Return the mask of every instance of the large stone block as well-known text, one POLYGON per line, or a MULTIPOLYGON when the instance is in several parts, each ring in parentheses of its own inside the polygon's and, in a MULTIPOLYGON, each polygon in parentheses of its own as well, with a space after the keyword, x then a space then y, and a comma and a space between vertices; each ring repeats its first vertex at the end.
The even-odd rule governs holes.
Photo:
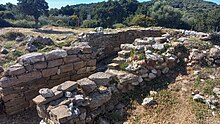
POLYGON ((39 71, 35 71, 28 73, 18 76, 18 79, 23 82, 26 82, 41 78, 42 77, 42 73, 39 71))
POLYGON ((39 62, 45 61, 44 54, 40 53, 29 53, 27 54, 26 54, 18 58, 18 63, 23 64, 21 65, 33 64, 39 62))
POLYGON ((59 106, 51 110, 52 111, 48 114, 50 114, 50 118, 54 121, 59 124, 63 124, 67 122, 67 121, 71 119, 72 115, 72 113, 69 109, 68 106, 64 105, 60 105, 62 106, 59 106))
POLYGON ((112 79, 112 75, 102 72, 97 72, 97 73, 90 75, 88 78, 93 81, 99 86, 102 85, 107 86, 105 85, 109 85, 109 83, 112 79))
POLYGON ((55 59, 57 60, 48 61, 48 68, 59 66, 63 64, 63 59, 55 59))
POLYGON ((82 61, 74 63, 74 69, 77 70, 81 68, 85 67, 85 65, 86 65, 84 61, 82 61))
POLYGON ((15 77, 2 77, 0 80, 0 87, 4 87, 2 88, 8 87, 21 83, 21 81, 20 81, 15 77))
POLYGON ((86 74, 87 73, 86 69, 87 71, 87 67, 85 67, 78 69, 77 72, 78 75, 82 74, 86 74))
POLYGON ((67 52, 64 50, 53 50, 45 54, 46 61, 47 60, 53 60, 63 58, 67 56, 67 52))
POLYGON ((81 48, 76 46, 77 47, 63 47, 62 49, 67 51, 68 56, 69 55, 78 54, 80 52, 81 48))
POLYGON ((68 55, 68 56, 64 58, 64 62, 67 63, 72 63, 80 61, 80 58, 77 57, 77 55, 68 55))
POLYGON ((71 63, 69 64, 68 64, 60 66, 60 69, 61 73, 68 72, 73 70, 73 64, 71 63))
POLYGON ((61 91, 54 91, 54 95, 55 94, 53 97, 49 98, 45 98, 41 95, 36 96, 33 100, 34 103, 40 106, 40 105, 44 105, 50 102, 59 98, 63 96, 63 92, 61 91))
POLYGON ((93 60, 89 60, 86 65, 89 66, 96 66, 96 61, 97 63, 96 59, 91 59, 93 60))
POLYGON ((39 63, 35 63, 34 66, 35 69, 43 69, 47 68, 47 62, 37 62, 39 63))
POLYGON ((83 78, 83 79, 77 81, 77 82, 79 85, 83 90, 86 94, 88 94, 95 90, 97 87, 97 85, 95 84, 96 83, 87 78, 83 78))
POLYGON ((13 76, 20 75, 26 72, 26 71, 25 67, 18 63, 16 64, 12 66, 11 66, 6 70, 5 75, 13 76))
POLYGON ((63 83, 58 86, 57 89, 59 91, 70 91, 70 92, 74 90, 78 87, 78 83, 73 81, 67 81, 63 83))
POLYGON ((109 91, 103 94, 98 93, 94 93, 89 96, 91 99, 89 106, 91 108, 96 108, 103 105, 103 104, 107 102, 111 99, 112 93, 109 91))
POLYGON ((58 72, 58 67, 53 67, 55 68, 50 68, 42 70, 42 76, 44 77, 48 77, 54 75, 56 75, 58 72))

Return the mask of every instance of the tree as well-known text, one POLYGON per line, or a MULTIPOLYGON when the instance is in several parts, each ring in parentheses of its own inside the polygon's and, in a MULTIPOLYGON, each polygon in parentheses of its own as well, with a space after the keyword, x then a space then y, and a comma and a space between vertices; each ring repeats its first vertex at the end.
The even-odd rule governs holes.
POLYGON ((22 14, 23 13, 25 15, 29 15, 34 17, 35 21, 35 28, 37 29, 38 27, 39 17, 46 12, 47 12, 49 7, 48 8, 48 3, 44 0, 18 0, 18 8, 22 14))
POLYGON ((182 17, 181 11, 168 5, 167 4, 166 2, 162 2, 158 1, 159 2, 155 2, 155 4, 151 7, 149 13, 150 11, 149 15, 157 20, 158 25, 161 26, 172 28, 178 28, 182 23, 181 19, 182 17))
POLYGON ((122 23, 124 16, 125 18, 126 13, 122 6, 120 5, 118 1, 111 1, 111 0, 107 2, 102 2, 98 4, 93 8, 95 8, 93 14, 95 14, 91 16, 95 17, 93 18, 99 21, 100 22, 100 26, 105 27, 112 27, 113 24, 118 23, 122 23))

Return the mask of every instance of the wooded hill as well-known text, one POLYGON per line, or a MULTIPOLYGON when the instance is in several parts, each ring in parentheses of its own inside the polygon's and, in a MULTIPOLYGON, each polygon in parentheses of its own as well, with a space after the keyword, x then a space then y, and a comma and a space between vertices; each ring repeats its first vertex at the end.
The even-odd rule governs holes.
MULTIPOLYGON (((220 23, 220 5, 212 2, 208 2, 203 0, 153 0, 146 2, 139 2, 136 0, 110 0, 106 2, 93 3, 89 4, 68 5, 59 9, 55 8, 51 9, 46 13, 39 19, 41 26, 49 24, 60 26, 83 27, 89 28, 90 27, 95 27, 99 26, 113 28, 120 28, 128 26, 140 26, 144 27, 155 26, 160 26, 172 28, 177 28, 190 29, 207 32, 219 31, 220 23)), ((9 3, 5 5, 0 5, 0 18, 5 20, 15 26, 24 27, 32 27, 33 17, 25 16, 21 15, 16 9, 16 5, 15 5, 9 3)), ((5 26, 2 22, 0 26, 5 26)))

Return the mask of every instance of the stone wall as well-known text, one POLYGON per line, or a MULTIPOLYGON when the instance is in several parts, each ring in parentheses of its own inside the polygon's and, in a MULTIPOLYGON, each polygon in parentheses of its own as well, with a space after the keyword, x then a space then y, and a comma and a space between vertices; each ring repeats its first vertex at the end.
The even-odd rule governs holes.
POLYGON ((108 73, 100 72, 93 74, 87 78, 81 79, 75 82, 73 81, 67 81, 61 84, 50 89, 41 89, 45 90, 39 95, 32 100, 36 103, 37 107, 38 115, 48 123, 61 124, 73 124, 77 123, 78 124, 93 123, 95 118, 99 116, 100 114, 104 114, 113 109, 114 107, 119 101, 113 100, 118 93, 117 88, 112 84, 113 80, 112 75, 106 74, 108 73))
POLYGON ((158 29, 153 29, 133 30, 129 30, 121 31, 113 33, 87 33, 83 35, 77 40, 74 42, 71 48, 64 48, 61 50, 56 50, 46 53, 32 53, 22 56, 18 59, 16 64, 10 67, 3 72, 3 75, 0 80, 0 100, 3 104, 4 110, 7 114, 13 114, 23 110, 31 106, 30 100, 38 94, 38 90, 43 87, 52 87, 57 85, 65 81, 70 80, 76 80, 87 76, 92 73, 96 70, 96 60, 101 60, 119 51, 121 43, 131 43, 134 39, 138 37, 151 36, 160 36, 162 32, 158 29))
POLYGON ((54 50, 47 53, 32 53, 24 55, 18 58, 18 63, 8 68, 4 73, 4 77, 1 78, 0 82, 2 97, 4 104, 6 114, 13 114, 31 106, 30 101, 37 95, 40 88, 47 87, 52 87, 61 83, 67 80, 76 80, 86 76, 92 73, 96 70, 96 57, 92 52, 91 47, 87 46, 79 47, 65 48, 65 50, 54 50))
MULTIPOLYGON (((80 38, 77 40, 80 42, 88 42, 88 43, 97 54, 97 59, 98 61, 103 59, 113 54, 116 54, 120 49, 120 45, 123 44, 128 43, 132 43, 136 38, 149 37, 149 36, 154 37, 158 37, 162 35, 161 29, 146 28, 146 29, 139 30, 137 29, 129 29, 124 31, 105 33, 95 33, 97 32, 92 33, 88 33, 80 35, 80 38)), ((78 45, 78 43, 74 43, 73 45, 78 45)))
MULTIPOLYGON (((4 71, 4 75, 0 80, 0 104, 2 99, 6 113, 13 114, 23 110, 31 106, 30 100, 36 96, 40 88, 46 87, 50 88, 69 80, 73 81, 78 79, 83 78, 94 72, 96 68, 96 62, 117 53, 120 49, 120 44, 132 44, 136 38, 151 37, 158 37, 162 35, 167 30, 162 30, 159 28, 155 29, 151 28, 145 29, 133 29, 123 30, 118 32, 104 33, 86 33, 79 36, 78 40, 75 41, 70 48, 64 48, 61 50, 56 50, 46 53, 31 53, 23 56, 18 59, 17 63, 4 71)), ((140 82, 140 78, 136 74, 120 71, 120 73, 116 72, 120 78, 125 77, 118 81, 123 82, 132 83, 136 85, 135 83, 140 82)), ((191 33, 180 30, 172 31, 173 35, 166 35, 169 37, 175 37, 177 32, 179 40, 184 36, 191 36, 191 33)), ((118 55, 122 56, 125 54, 121 51, 118 55)), ((154 69, 147 69, 150 71, 156 73, 154 69)), ((124 89, 132 89, 132 87, 127 87, 124 89)))

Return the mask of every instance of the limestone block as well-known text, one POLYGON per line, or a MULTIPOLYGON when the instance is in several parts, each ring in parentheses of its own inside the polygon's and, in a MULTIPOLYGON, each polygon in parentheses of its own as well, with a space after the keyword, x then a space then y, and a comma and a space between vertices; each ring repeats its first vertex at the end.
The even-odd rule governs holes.
POLYGON ((93 81, 99 86, 104 85, 105 86, 109 85, 109 83, 112 79, 112 75, 102 72, 97 72, 97 73, 90 75, 88 78, 93 81))
POLYGON ((59 67, 61 72, 61 73, 68 72, 73 70, 73 64, 71 63, 69 64, 63 65, 59 67))
POLYGON ((59 106, 51 110, 51 112, 49 113, 52 120, 60 124, 66 123, 67 121, 71 119, 72 113, 69 109, 68 106, 64 105, 60 105, 62 106, 59 106))
POLYGON ((45 54, 46 61, 47 60, 53 60, 63 58, 67 56, 67 52, 64 50, 53 50, 45 54))
POLYGON ((67 51, 68 56, 69 55, 78 54, 80 52, 81 48, 76 46, 77 47, 63 47, 62 49, 67 51))
POLYGON ((37 62, 39 63, 35 63, 34 66, 35 69, 43 69, 47 68, 47 62, 37 62))
POLYGON ((50 102, 59 98, 63 96, 63 92, 61 91, 54 91, 54 96, 50 98, 46 98, 41 95, 39 95, 33 99, 33 102, 38 105, 44 105, 50 102))
POLYGON ((108 92, 104 93, 101 94, 96 92, 97 93, 91 93, 93 94, 89 95, 89 99, 90 97, 91 99, 89 106, 91 108, 96 108, 103 105, 103 104, 107 102, 111 99, 112 94, 109 90, 108 92))
POLYGON ((48 68, 53 67, 59 66, 63 64, 63 59, 55 59, 57 60, 48 61, 48 68))
POLYGON ((54 75, 56 75, 58 71, 58 67, 53 67, 55 68, 51 68, 42 70, 42 73, 43 77, 48 77, 54 75))
POLYGON ((96 59, 91 59, 93 60, 89 60, 86 65, 89 66, 96 66, 96 61, 97 63, 96 59))
POLYGON ((17 62, 18 60, 18 64, 19 63, 23 65, 32 64, 39 62, 45 61, 44 54, 40 53, 29 53, 27 54, 26 54, 18 58, 17 62))
POLYGON ((83 90, 86 94, 88 94, 95 90, 97 87, 97 85, 95 84, 96 83, 87 78, 83 78, 83 79, 77 81, 77 82, 79 85, 83 90))
POLYGON ((42 73, 39 71, 35 71, 31 72, 18 76, 18 79, 23 82, 26 82, 31 81, 35 79, 38 79, 42 77, 42 73))
POLYGON ((15 77, 2 77, 0 80, 0 87, 4 87, 2 88, 8 87, 21 83, 21 81, 20 81, 15 77))
POLYGON ((78 75, 83 74, 87 73, 87 67, 82 67, 84 68, 79 68, 81 69, 77 70, 77 74, 80 74, 78 75))
POLYGON ((80 61, 80 57, 79 59, 77 55, 69 55, 65 57, 64 60, 65 63, 72 63, 80 61))
POLYGON ((77 70, 81 68, 85 67, 86 63, 85 65, 85 62, 81 61, 79 62, 74 63, 74 69, 77 70))
POLYGON ((5 75, 15 76, 16 75, 20 75, 26 72, 26 69, 24 68, 25 67, 18 63, 16 64, 12 66, 11 66, 6 70, 5 75))
POLYGON ((74 90, 78 87, 78 83, 73 81, 67 81, 63 83, 58 86, 57 90, 60 91, 70 91, 70 92, 74 90))

